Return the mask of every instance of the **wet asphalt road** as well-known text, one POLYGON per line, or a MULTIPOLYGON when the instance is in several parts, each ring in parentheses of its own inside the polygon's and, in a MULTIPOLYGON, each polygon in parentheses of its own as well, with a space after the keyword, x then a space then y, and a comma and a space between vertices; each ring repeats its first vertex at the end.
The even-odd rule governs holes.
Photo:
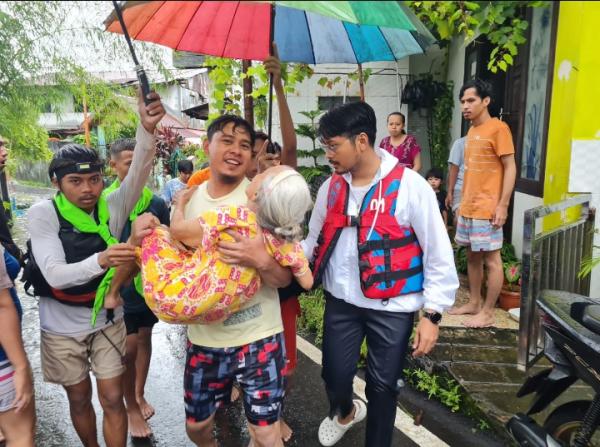
MULTIPOLYGON (((193 445, 185 434, 183 396, 183 376, 186 336, 184 327, 160 322, 155 326, 153 334, 153 354, 146 389, 146 399, 156 408, 156 415, 149 421, 155 436, 149 440, 128 441, 130 446, 150 446, 173 447, 193 445)), ((39 324, 37 300, 24 294, 21 282, 16 282, 24 309, 23 324, 23 338, 34 373, 36 393, 37 421, 37 445, 44 447, 68 447, 81 445, 70 421, 68 402, 63 389, 59 386, 43 382, 40 359, 39 324)), ((327 400, 320 376, 320 366, 299 351, 299 360, 292 391, 286 399, 285 418, 294 431, 293 439, 285 446, 311 447, 320 445, 317 439, 317 428, 328 410, 327 400)), ((430 410, 424 422, 425 426, 450 445, 471 446, 489 446, 502 445, 487 437, 480 438, 456 430, 456 425, 466 426, 464 422, 452 422, 454 415, 444 409, 439 413, 439 404, 436 410, 430 410)), ((247 445, 249 436, 240 401, 217 413, 217 437, 221 447, 238 447, 247 445)), ((52 194, 52 190, 35 190, 28 188, 17 187, 14 194, 19 205, 29 205, 52 194)), ((364 444, 365 421, 348 432, 336 446, 343 447, 358 447, 364 444)), ((27 237, 25 230, 25 215, 21 211, 15 220, 14 235, 17 243, 23 248, 27 237)), ((419 445, 396 429, 393 443, 394 447, 419 445)), ((94 390, 93 400, 96 411, 100 443, 103 447, 101 409, 94 390)))

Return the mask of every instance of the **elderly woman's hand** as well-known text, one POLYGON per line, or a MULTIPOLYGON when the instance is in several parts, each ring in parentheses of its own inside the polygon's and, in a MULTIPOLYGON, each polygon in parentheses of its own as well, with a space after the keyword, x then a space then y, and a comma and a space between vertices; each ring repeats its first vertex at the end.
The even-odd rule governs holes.
POLYGON ((175 196, 173 200, 173 205, 180 208, 185 207, 193 195, 196 191, 199 185, 194 185, 194 186, 178 191, 175 196))
POLYGON ((157 217, 150 213, 144 213, 139 216, 133 221, 132 225, 131 234, 129 239, 129 243, 136 246, 140 246, 142 242, 143 238, 150 234, 156 226, 160 225, 160 221, 157 217))

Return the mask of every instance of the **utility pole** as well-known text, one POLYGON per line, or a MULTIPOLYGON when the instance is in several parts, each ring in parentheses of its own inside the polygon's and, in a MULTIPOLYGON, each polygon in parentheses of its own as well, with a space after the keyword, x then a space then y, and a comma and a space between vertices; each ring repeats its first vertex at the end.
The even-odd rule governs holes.
POLYGON ((362 66, 359 62, 358 67, 359 82, 360 94, 360 100, 361 102, 365 102, 365 95, 364 76, 362 66))
MULTIPOLYGON (((243 90, 244 112, 244 117, 254 128, 254 118, 253 103, 253 99, 251 95, 253 87, 252 84, 252 77, 245 77, 243 80, 243 90)), ((242 72, 246 75, 248 70, 251 66, 251 60, 242 60, 242 72)))
POLYGON ((83 90, 82 100, 84 120, 83 123, 85 135, 85 144, 87 148, 91 147, 90 126, 89 118, 88 113, 86 97, 86 90, 84 85, 83 90))

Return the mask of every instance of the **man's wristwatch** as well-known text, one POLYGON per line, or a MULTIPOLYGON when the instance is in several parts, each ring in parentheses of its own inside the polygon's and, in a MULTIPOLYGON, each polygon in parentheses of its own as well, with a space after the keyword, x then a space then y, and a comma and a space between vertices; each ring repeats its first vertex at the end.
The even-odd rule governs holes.
POLYGON ((438 325, 440 322, 442 318, 442 314, 437 312, 430 312, 424 311, 423 313, 423 317, 428 319, 434 324, 438 325))

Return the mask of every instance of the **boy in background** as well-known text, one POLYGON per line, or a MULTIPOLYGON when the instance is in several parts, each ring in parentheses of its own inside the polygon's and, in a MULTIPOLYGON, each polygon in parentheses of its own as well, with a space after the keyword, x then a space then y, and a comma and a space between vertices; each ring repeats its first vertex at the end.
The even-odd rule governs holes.
POLYGON ((462 137, 454 141, 448 159, 448 186, 446 200, 446 208, 452 210, 453 222, 455 228, 457 224, 458 214, 458 209, 460 205, 464 173, 464 154, 466 137, 462 137))
POLYGON ((168 181, 165 186, 161 194, 161 196, 169 207, 170 207, 174 197, 178 191, 187 188, 187 183, 193 172, 193 163, 188 160, 180 160, 178 163, 178 177, 168 181))
POLYGON ((444 223, 447 229, 448 223, 448 213, 446 205, 446 201, 447 195, 446 191, 442 190, 441 186, 443 182, 443 171, 439 168, 431 168, 427 173, 425 177, 427 181, 431 186, 435 193, 438 204, 444 223))

